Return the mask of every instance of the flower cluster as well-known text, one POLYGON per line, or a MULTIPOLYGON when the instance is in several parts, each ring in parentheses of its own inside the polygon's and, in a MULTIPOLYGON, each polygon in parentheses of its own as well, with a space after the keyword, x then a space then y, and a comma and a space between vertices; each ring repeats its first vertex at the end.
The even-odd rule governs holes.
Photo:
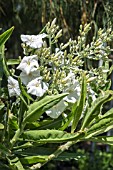
MULTIPOLYGON (((25 55, 18 66, 17 69, 21 71, 20 76, 21 81, 27 90, 27 93, 37 96, 38 98, 43 96, 45 94, 49 94, 49 95, 61 93, 68 93, 68 95, 62 99, 59 103, 52 108, 45 112, 52 118, 56 118, 68 108, 80 98, 80 92, 81 76, 84 71, 87 78, 87 90, 88 94, 87 99, 94 101, 98 92, 99 91, 108 84, 107 75, 109 71, 109 68, 106 68, 106 64, 110 51, 107 45, 108 37, 110 34, 111 30, 107 31, 105 36, 103 36, 104 33, 100 29, 98 33, 99 39, 95 40, 88 44, 86 42, 86 35, 90 29, 90 25, 86 25, 84 28, 80 27, 80 35, 77 40, 70 39, 66 44, 60 43, 62 44, 56 44, 58 40, 62 35, 62 30, 58 31, 59 27, 55 25, 56 19, 51 22, 53 23, 48 22, 45 28, 46 33, 44 33, 37 35, 21 35, 22 44, 24 55, 25 55), (102 64, 99 68, 93 67, 92 60, 99 60, 102 59, 102 64), (102 38, 104 40, 104 44, 103 42, 102 38)), ((8 82, 9 95, 11 96, 20 95, 20 91, 18 81, 13 79, 12 77, 9 77, 8 82)))
MULTIPOLYGON (((24 85, 26 86, 27 90, 27 92, 38 97, 40 97, 44 95, 44 94, 48 89, 47 83, 45 83, 42 81, 42 77, 40 76, 40 72, 39 68, 38 59, 37 55, 33 55, 29 56, 24 56, 24 57, 21 61, 18 67, 16 68, 22 71, 20 75, 21 80, 24 85)), ((41 48, 43 43, 42 38, 45 38, 46 36, 46 34, 41 34, 37 36, 33 35, 34 36, 26 35, 21 35, 21 40, 27 44, 25 45, 27 45, 33 48, 41 48)), ((17 81, 11 77, 9 77, 8 82, 9 95, 12 96, 21 94, 19 92, 17 93, 15 92, 19 90, 19 86, 17 85, 17 81), (11 79, 15 85, 14 86, 11 86, 11 79), (10 88, 12 87, 12 89, 10 88)))

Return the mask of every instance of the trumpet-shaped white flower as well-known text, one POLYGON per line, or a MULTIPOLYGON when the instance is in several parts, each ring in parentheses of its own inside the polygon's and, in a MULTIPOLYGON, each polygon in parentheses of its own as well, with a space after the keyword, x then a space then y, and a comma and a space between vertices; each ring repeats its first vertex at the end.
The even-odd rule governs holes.
POLYGON ((70 72, 67 77, 63 80, 65 83, 65 87, 63 91, 63 92, 67 92, 70 94, 68 95, 63 99, 66 101, 70 103, 74 103, 79 99, 80 93, 80 86, 78 80, 75 79, 75 77, 74 73, 70 72))
POLYGON ((37 55, 34 55, 30 56, 25 56, 22 60, 18 67, 16 68, 22 71, 28 75, 29 74, 34 71, 36 71, 39 67, 37 55))
POLYGON ((42 82, 42 77, 39 77, 35 79, 28 83, 27 88, 28 91, 27 92, 31 94, 36 95, 38 97, 44 96, 43 95, 48 89, 48 87, 46 83, 42 82))
POLYGON ((43 40, 42 39, 48 36, 46 35, 48 34, 42 33, 44 34, 34 35, 23 35, 22 33, 21 38, 21 39, 25 44, 26 42, 26 45, 30 47, 35 49, 40 48, 41 48, 43 44, 43 40))
POLYGON ((12 96, 19 96, 20 94, 20 90, 19 86, 18 81, 13 78, 14 77, 9 76, 8 79, 8 89, 10 98, 12 96))
POLYGON ((64 100, 61 100, 61 101, 48 110, 46 112, 47 115, 54 119, 58 118, 61 114, 62 112, 63 114, 63 112, 66 108, 68 105, 64 100))
POLYGON ((36 78, 40 76, 40 71, 38 70, 31 72, 28 74, 24 73, 26 72, 21 72, 20 77, 21 80, 24 85, 26 85, 30 82, 36 78))

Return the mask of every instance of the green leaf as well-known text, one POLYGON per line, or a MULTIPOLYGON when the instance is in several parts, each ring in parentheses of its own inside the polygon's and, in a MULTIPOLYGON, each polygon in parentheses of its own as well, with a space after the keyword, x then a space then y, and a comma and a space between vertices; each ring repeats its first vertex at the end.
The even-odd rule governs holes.
POLYGON ((22 145, 17 146, 13 147, 13 150, 22 149, 28 148, 32 146, 34 146, 29 142, 27 142, 22 145))
POLYGON ((45 142, 53 143, 60 142, 60 143, 62 142, 75 140, 79 139, 85 135, 84 132, 73 133, 73 134, 62 131, 51 129, 53 130, 35 130, 25 131, 22 136, 25 140, 31 141, 42 142, 42 143, 45 142))
POLYGON ((4 43, 5 45, 5 42, 8 40, 12 33, 14 29, 14 27, 12 27, 6 31, 2 34, 0 36, 0 45, 1 47, 4 43))
POLYGON ((0 82, 2 80, 3 72, 4 72, 7 77, 10 76, 10 70, 8 68, 4 54, 5 49, 5 45, 2 45, 0 48, 0 82))
POLYGON ((81 129, 82 130, 86 127, 96 118, 97 118, 97 117, 101 112, 101 111, 103 104, 113 99, 113 92, 111 91, 106 91, 106 92, 95 100, 92 104, 92 105, 88 110, 83 120, 82 126, 81 129))
MULTIPOLYGON (((0 89, 1 87, 1 83, 3 75, 3 63, 4 49, 4 45, 2 46, 0 46, 0 89)), ((1 94, 0 93, 0 95, 1 95, 1 94)))
POLYGON ((99 120, 95 122, 95 124, 90 127, 87 132, 87 138, 91 137, 95 135, 98 135, 102 133, 106 132, 111 129, 113 128, 113 108, 111 109, 103 115, 101 116, 99 120))
MULTIPOLYGON (((35 146, 31 147, 22 151, 16 151, 13 153, 19 155, 19 157, 22 157, 20 159, 23 165, 24 164, 33 164, 39 162, 45 162, 45 159, 50 155, 55 152, 57 148, 53 147, 33 147, 35 146)), ((72 159, 78 160, 79 159, 83 157, 85 155, 83 155, 79 153, 68 152, 64 152, 62 153, 56 158, 53 159, 55 160, 64 161, 62 160, 68 161, 72 159)))
MULTIPOLYGON (((28 156, 21 158, 20 159, 23 165, 24 164, 31 164, 37 163, 41 162, 39 163, 44 163, 48 157, 50 155, 36 155, 34 156, 28 156)), ((71 153, 65 152, 63 153, 56 158, 54 158, 54 160, 61 161, 70 161, 72 159, 77 160, 83 157, 83 155, 79 155, 75 153, 71 153)), ((46 149, 44 148, 43 148, 44 150, 46 149)))
POLYGON ((48 156, 44 156, 36 155, 38 156, 34 155, 36 156, 28 156, 21 158, 20 159, 23 165, 24 164, 29 164, 40 163, 38 162, 43 163, 44 163, 46 159, 48 156))
POLYGON ((27 93, 25 89, 22 85, 21 80, 22 79, 18 78, 19 85, 21 92, 22 99, 25 101, 22 102, 26 103, 26 101, 24 100, 24 96, 25 97, 30 100, 33 101, 35 100, 27 93))
MULTIPOLYGON (((22 164, 32 164, 37 163, 41 162, 39 163, 45 162, 49 155, 50 155, 56 151, 58 149, 54 147, 41 147, 33 146, 29 148, 21 151, 22 150, 12 152, 20 157, 20 162, 21 160, 22 164)), ((54 158, 54 160, 64 161, 62 160, 68 161, 72 159, 78 160, 79 159, 85 155, 80 154, 76 154, 74 151, 74 153, 70 152, 65 152, 61 153, 57 158, 54 158)))
POLYGON ((18 126, 17 117, 10 113, 9 116, 8 120, 9 118, 8 122, 9 120, 8 124, 9 122, 9 128, 15 130, 19 129, 18 128, 18 126))
POLYGON ((73 119, 72 127, 71 132, 73 133, 77 126, 82 113, 84 106, 86 97, 87 89, 86 84, 87 86, 86 81, 86 77, 83 73, 82 78, 81 92, 80 97, 76 105, 76 102, 72 109, 73 119))
POLYGON ((24 123, 28 122, 32 122, 35 121, 40 118, 40 117, 45 111, 49 109, 56 104, 63 98, 68 94, 66 93, 62 93, 64 94, 60 94, 52 96, 47 96, 40 100, 41 101, 35 102, 29 106, 29 108, 26 115, 24 119, 24 123))
POLYGON ((36 124, 37 127, 33 129, 37 129, 38 131, 38 129, 42 130, 47 129, 59 129, 61 127, 63 119, 61 114, 57 119, 53 119, 49 118, 47 120, 45 119, 42 121, 38 122, 38 125, 37 122, 33 122, 35 127, 36 124))
POLYGON ((4 51, 5 48, 4 47, 5 42, 9 39, 10 35, 11 35, 14 28, 15 27, 12 27, 6 31, 2 34, 0 36, 0 88, 1 86, 1 82, 3 75, 3 70, 8 77, 10 75, 8 69, 7 70, 7 65, 5 60, 4 53, 5 49, 4 51))
POLYGON ((98 142, 101 143, 109 145, 113 145, 113 136, 100 136, 98 137, 93 137, 88 139, 88 141, 98 142))

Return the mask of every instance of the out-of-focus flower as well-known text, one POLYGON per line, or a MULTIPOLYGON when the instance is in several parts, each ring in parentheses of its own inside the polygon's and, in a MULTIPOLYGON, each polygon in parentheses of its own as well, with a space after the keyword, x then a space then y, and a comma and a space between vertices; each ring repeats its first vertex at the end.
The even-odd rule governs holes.
POLYGON ((40 77, 40 71, 38 70, 31 72, 28 74, 24 73, 26 72, 21 72, 20 75, 21 80, 24 85, 26 85, 33 80, 38 77, 40 77))
POLYGON ((40 48, 41 48, 43 44, 43 40, 42 39, 48 36, 46 35, 48 34, 42 33, 44 34, 34 35, 23 35, 22 33, 21 38, 21 40, 28 46, 35 49, 40 48))
POLYGON ((56 119, 57 118, 59 117, 62 112, 63 114, 63 112, 66 108, 68 105, 64 100, 61 100, 60 102, 55 105, 50 109, 46 111, 46 114, 52 118, 56 119))
POLYGON ((8 79, 8 89, 10 98, 12 96, 19 96, 20 94, 20 90, 19 86, 18 81, 13 78, 14 77, 9 76, 8 79))
POLYGON ((30 56, 25 56, 22 60, 18 67, 16 68, 22 71, 28 75, 29 74, 32 72, 36 71, 39 67, 37 55, 34 55, 30 56))
POLYGON ((31 94, 36 95, 38 97, 44 96, 43 95, 48 89, 48 87, 46 83, 42 82, 42 77, 39 77, 35 79, 28 83, 27 88, 28 91, 27 92, 31 94))

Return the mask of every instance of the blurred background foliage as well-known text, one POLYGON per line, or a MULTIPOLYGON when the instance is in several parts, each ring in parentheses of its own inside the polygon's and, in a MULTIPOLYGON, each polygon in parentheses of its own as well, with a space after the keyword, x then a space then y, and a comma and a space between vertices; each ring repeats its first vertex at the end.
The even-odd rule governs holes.
MULTIPOLYGON (((23 34, 38 34, 48 21, 52 21, 56 16, 58 25, 63 29, 63 37, 62 41, 64 42, 68 40, 70 37, 75 39, 78 34, 80 24, 85 25, 83 24, 90 23, 91 23, 93 28, 91 34, 95 34, 95 36, 98 29, 99 28, 105 28, 112 27, 113 23, 113 0, 7 0, 0 0, 0 24, 1 32, 2 32, 14 25, 15 29, 12 36, 8 42, 7 44, 8 52, 7 56, 11 58, 12 57, 13 58, 17 57, 22 54, 22 50, 20 46, 21 41, 20 40, 20 35, 23 34)), ((90 37, 92 35, 89 35, 89 39, 90 37)))
MULTIPOLYGON (((112 28, 113 30, 113 0, 0 0, 0 33, 1 33, 13 26, 15 27, 14 31, 11 37, 8 41, 6 45, 7 50, 6 51, 6 58, 18 58, 19 55, 23 55, 22 52, 20 36, 22 34, 38 34, 48 21, 52 21, 55 18, 57 18, 57 22, 59 26, 63 29, 63 36, 61 40, 65 43, 70 38, 74 39, 78 36, 80 24, 84 25, 87 23, 91 23, 92 29, 88 38, 90 42, 93 35, 97 36, 97 32, 99 28, 105 28, 103 29, 112 28)), ((113 147, 108 148, 104 146, 104 151, 102 148, 98 148, 92 149, 92 144, 90 143, 87 151, 87 146, 84 145, 80 150, 80 145, 76 148, 72 148, 76 153, 80 153, 86 156, 76 161, 71 161, 67 163, 61 162, 63 163, 59 163, 54 162, 50 163, 42 169, 49 170, 55 170, 59 169, 66 170, 66 169, 71 170, 91 170, 89 169, 96 170, 100 169, 103 170, 113 170, 112 155, 113 147)))

